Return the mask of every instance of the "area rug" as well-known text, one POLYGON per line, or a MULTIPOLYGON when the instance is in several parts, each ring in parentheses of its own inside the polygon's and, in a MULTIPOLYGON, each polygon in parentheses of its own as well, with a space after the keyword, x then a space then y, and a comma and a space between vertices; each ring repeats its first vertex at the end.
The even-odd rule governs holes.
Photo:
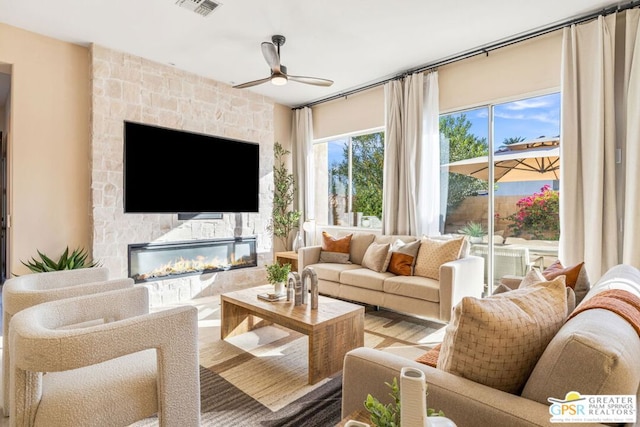
MULTIPOLYGON (((333 426, 341 420, 341 376, 337 376, 324 383, 320 386, 277 411, 272 411, 217 374, 201 366, 200 370, 201 404, 201 426, 265 427, 292 427, 296 426, 315 427, 333 426)), ((154 427, 158 425, 157 417, 153 417, 136 423, 130 427, 154 427)))
MULTIPOLYGON (((274 325, 269 325, 241 335, 220 341, 219 303, 216 299, 203 302, 193 301, 199 309, 201 404, 201 425, 206 426, 332 426, 340 422, 341 398, 341 373, 312 385, 308 385, 308 338, 300 333, 274 325)), ((367 306, 365 313, 365 346, 397 354, 411 359, 415 359, 440 342, 444 333, 444 324, 384 310, 377 311, 367 306)), ((157 426, 157 419, 149 419, 133 425, 137 427, 157 426)))

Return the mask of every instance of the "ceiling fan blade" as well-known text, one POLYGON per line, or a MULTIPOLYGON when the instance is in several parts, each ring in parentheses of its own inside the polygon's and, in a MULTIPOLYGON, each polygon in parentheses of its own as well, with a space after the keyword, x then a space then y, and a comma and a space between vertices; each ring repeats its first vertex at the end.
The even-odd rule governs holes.
POLYGON ((234 87, 232 88, 236 88, 240 89, 258 85, 264 83, 271 81, 271 77, 261 79, 252 81, 232 86, 234 87))
POLYGON ((331 86, 334 82, 331 80, 313 77, 287 75, 287 78, 292 81, 319 86, 323 86, 326 87, 331 86))
POLYGON ((261 45, 262 52, 265 59, 267 63, 270 67, 273 72, 280 72, 280 59, 277 51, 275 45, 269 42, 263 42, 261 45))

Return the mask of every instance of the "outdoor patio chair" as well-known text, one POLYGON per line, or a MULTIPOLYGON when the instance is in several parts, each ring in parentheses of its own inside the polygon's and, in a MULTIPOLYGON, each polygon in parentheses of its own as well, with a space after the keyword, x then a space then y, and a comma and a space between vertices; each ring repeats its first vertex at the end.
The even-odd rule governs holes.
MULTIPOLYGON (((531 262, 529 249, 524 247, 494 246, 494 251, 493 278, 492 283, 493 287, 490 291, 498 285, 502 277, 508 275, 519 276, 523 276, 534 266, 540 264, 540 258, 531 262)), ((488 276, 488 263, 489 249, 488 245, 473 245, 470 254, 483 257, 485 261, 484 268, 485 284, 489 285, 488 276)))

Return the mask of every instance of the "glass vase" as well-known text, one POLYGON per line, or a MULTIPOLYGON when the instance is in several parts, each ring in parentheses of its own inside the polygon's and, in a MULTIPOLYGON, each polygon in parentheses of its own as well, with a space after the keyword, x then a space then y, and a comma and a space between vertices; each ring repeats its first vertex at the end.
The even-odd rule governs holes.
POLYGON ((298 231, 293 241, 292 248, 293 251, 297 253, 298 252, 300 248, 304 247, 304 241, 300 232, 301 231, 298 231))

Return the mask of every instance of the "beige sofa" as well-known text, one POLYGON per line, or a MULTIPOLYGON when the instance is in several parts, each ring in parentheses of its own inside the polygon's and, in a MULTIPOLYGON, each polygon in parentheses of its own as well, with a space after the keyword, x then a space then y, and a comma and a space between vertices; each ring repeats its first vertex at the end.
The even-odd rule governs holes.
POLYGON ((366 250, 372 242, 393 244, 397 239, 407 242, 415 241, 416 237, 410 236, 378 235, 371 233, 353 233, 350 248, 350 264, 320 263, 321 246, 302 247, 299 252, 298 264, 299 272, 309 265, 314 269, 318 278, 319 290, 321 294, 380 307, 396 311, 429 318, 444 322, 450 321, 452 307, 465 296, 481 296, 484 287, 483 280, 484 262, 482 258, 463 254, 462 258, 440 265, 440 280, 417 276, 399 276, 389 272, 377 272, 361 266, 366 250))
MULTIPOLYGON (((383 401, 389 390, 384 383, 398 377, 402 367, 409 366, 424 370, 427 381, 427 406, 440 409, 460 427, 505 426, 557 426, 550 421, 548 397, 563 398, 569 391, 576 391, 583 395, 635 395, 640 403, 640 338, 634 328, 622 317, 611 311, 597 308, 583 311, 566 322, 545 349, 528 379, 521 395, 510 394, 390 353, 364 347, 353 350, 346 355, 343 376, 342 415, 347 416, 355 410, 361 409, 368 392, 383 401)), ((624 289, 640 297, 640 270, 627 265, 619 265, 609 270, 591 289, 584 299, 583 304, 598 293, 608 289, 624 289)), ((581 423, 580 426, 601 425, 581 423)))

